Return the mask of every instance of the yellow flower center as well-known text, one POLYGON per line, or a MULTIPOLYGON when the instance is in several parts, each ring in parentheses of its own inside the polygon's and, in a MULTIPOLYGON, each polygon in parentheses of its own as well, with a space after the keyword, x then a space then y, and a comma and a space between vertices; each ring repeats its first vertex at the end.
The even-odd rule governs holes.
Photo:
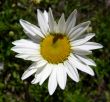
POLYGON ((71 49, 69 40, 67 36, 59 34, 50 34, 47 36, 41 41, 40 46, 41 47, 40 52, 43 58, 49 62, 50 63, 56 64, 61 63, 68 58, 68 57, 70 53, 71 49))

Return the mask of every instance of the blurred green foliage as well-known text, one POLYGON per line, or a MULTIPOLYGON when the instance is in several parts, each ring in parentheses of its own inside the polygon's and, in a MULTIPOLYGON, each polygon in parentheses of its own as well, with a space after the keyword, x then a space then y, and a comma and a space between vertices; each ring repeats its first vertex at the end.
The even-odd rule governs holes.
POLYGON ((110 102, 110 48, 110 8, 105 0, 52 0, 44 0, 37 2, 30 0, 1 0, 0 3, 0 62, 4 62, 4 69, 0 71, 0 102, 55 102, 106 102, 110 102), (24 33, 22 28, 19 23, 19 19, 24 19, 32 23, 37 24, 36 19, 36 9, 38 8, 42 10, 46 9, 47 11, 50 6, 53 10, 54 14, 57 20, 58 19, 63 11, 66 15, 66 19, 70 13, 75 9, 77 9, 79 13, 78 14, 77 23, 89 20, 93 21, 92 22, 91 27, 92 25, 92 32, 96 32, 96 36, 93 40, 97 42, 103 44, 104 48, 93 52, 93 58, 97 64, 97 65, 98 66, 93 68, 96 74, 94 78, 88 75, 81 72, 79 72, 80 74, 80 82, 78 83, 73 82, 73 81, 68 78, 68 81, 65 89, 63 92, 59 87, 52 96, 49 96, 47 86, 47 80, 42 86, 36 85, 32 85, 30 84, 33 77, 33 76, 24 81, 23 81, 19 78, 23 75, 22 74, 28 67, 32 62, 21 60, 23 59, 18 59, 14 57, 15 55, 16 54, 9 49, 13 46, 11 42, 18 39, 24 38, 28 38, 24 33))

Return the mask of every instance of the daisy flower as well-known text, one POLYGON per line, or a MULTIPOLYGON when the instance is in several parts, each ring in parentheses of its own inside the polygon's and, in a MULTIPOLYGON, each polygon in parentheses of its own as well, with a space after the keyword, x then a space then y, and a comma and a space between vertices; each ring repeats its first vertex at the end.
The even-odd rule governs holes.
POLYGON ((64 14, 62 14, 57 24, 56 20, 55 22, 51 9, 50 8, 48 13, 47 11, 41 12, 38 8, 37 12, 38 24, 40 26, 36 26, 24 20, 20 19, 20 23, 23 28, 25 33, 30 39, 23 39, 12 42, 15 46, 10 49, 18 53, 16 56, 17 58, 21 58, 25 60, 29 60, 33 61, 33 63, 23 74, 21 79, 23 80, 27 78, 33 74, 35 76, 31 83, 35 84, 39 83, 39 85, 42 85, 44 81, 48 78, 49 78, 48 85, 49 94, 52 95, 56 89, 59 84, 60 89, 65 89, 67 78, 67 74, 73 81, 77 82, 79 81, 79 77, 78 70, 82 71, 92 76, 94 76, 94 72, 91 68, 91 66, 96 66, 95 62, 91 59, 87 57, 87 55, 92 54, 92 50, 102 48, 102 45, 98 43, 88 41, 96 35, 93 33, 84 34, 85 32, 88 28, 90 24, 90 21, 84 22, 78 25, 74 25, 76 24, 76 20, 77 10, 74 10, 67 19, 65 22, 65 19, 64 14))

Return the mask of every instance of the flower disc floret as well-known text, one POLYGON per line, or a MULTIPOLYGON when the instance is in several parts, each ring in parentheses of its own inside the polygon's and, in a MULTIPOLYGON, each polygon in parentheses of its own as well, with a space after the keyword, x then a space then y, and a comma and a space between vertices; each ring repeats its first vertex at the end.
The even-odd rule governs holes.
POLYGON ((61 63, 67 59, 71 51, 70 47, 69 38, 68 40, 67 36, 60 34, 48 34, 50 35, 46 36, 46 39, 45 37, 41 43, 40 42, 41 51, 40 49, 41 54, 45 60, 46 60, 50 63, 56 64, 61 63))

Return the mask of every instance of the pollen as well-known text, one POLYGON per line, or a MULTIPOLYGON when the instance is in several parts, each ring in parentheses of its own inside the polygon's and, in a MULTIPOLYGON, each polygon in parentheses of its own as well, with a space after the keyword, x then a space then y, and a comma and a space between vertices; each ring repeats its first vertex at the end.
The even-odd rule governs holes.
POLYGON ((42 57, 50 63, 54 64, 63 63, 68 57, 70 55, 71 49, 69 40, 67 36, 60 34, 51 34, 47 35, 41 42, 40 45, 41 49, 40 47, 40 52, 42 56, 42 57))

